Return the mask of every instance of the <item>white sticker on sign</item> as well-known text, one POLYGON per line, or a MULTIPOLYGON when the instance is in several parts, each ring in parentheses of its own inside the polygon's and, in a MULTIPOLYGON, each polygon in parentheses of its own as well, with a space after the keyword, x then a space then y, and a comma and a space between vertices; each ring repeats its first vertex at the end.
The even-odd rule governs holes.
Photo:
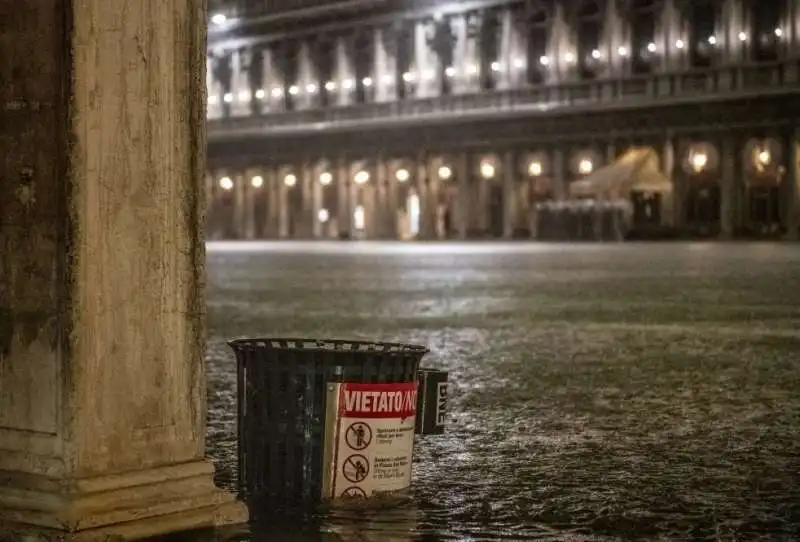
POLYGON ((336 439, 334 454, 335 471, 331 493, 334 498, 364 498, 380 493, 402 490, 410 487, 417 397, 417 382, 399 384, 339 384, 338 401, 339 408, 336 423, 336 439))

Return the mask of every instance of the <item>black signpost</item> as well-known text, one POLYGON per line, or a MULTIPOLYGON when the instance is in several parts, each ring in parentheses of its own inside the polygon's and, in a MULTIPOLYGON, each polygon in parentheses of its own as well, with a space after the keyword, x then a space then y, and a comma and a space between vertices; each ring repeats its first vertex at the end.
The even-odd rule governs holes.
POLYGON ((415 433, 423 435, 430 434, 444 434, 447 409, 448 391, 448 372, 430 369, 419 369, 418 373, 419 387, 415 433))

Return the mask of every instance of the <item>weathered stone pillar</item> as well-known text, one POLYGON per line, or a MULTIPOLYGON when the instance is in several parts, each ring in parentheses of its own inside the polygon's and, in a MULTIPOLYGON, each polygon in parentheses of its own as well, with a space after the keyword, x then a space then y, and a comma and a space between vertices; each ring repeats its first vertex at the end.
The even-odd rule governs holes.
POLYGON ((204 247, 201 223, 205 183, 205 1, 137 2, 106 0, 31 2, 22 9, 15 0, 0 0, 4 61, 0 66, 0 125, 7 137, 0 138, 0 255, 0 537, 28 532, 62 539, 140 537, 246 519, 244 509, 212 484, 213 465, 205 461, 205 348, 204 247))
POLYGON ((517 225, 518 218, 517 161, 515 151, 509 150, 503 156, 503 164, 502 168, 503 180, 503 238, 512 238, 517 225))
POLYGON ((790 203, 787 224, 788 229, 787 234, 787 239, 795 241, 800 240, 800 129, 795 129, 793 137, 788 140, 789 144, 786 150, 788 154, 787 175, 786 183, 789 182, 790 203))

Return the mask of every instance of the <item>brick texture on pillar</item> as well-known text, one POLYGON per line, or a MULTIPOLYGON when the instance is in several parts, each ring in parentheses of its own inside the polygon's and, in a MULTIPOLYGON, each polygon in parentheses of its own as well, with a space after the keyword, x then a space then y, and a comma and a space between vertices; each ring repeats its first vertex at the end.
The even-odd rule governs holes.
POLYGON ((212 484, 213 467, 204 460, 205 442, 205 257, 201 223, 205 183, 205 1, 133 2, 126 0, 50 0, 21 4, 14 0, 0 0, 0 19, 3 23, 0 103, 17 105, 0 111, 0 208, 0 534, 53 531, 59 539, 95 539, 108 536, 138 537, 247 519, 245 509, 212 484))

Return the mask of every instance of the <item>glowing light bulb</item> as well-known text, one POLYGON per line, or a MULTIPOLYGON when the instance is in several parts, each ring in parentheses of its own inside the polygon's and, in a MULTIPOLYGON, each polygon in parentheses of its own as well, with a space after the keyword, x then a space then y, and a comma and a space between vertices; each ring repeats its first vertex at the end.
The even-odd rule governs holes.
POLYGON ((355 174, 354 181, 358 184, 364 184, 368 182, 370 178, 370 176, 368 172, 364 170, 362 170, 355 174))

